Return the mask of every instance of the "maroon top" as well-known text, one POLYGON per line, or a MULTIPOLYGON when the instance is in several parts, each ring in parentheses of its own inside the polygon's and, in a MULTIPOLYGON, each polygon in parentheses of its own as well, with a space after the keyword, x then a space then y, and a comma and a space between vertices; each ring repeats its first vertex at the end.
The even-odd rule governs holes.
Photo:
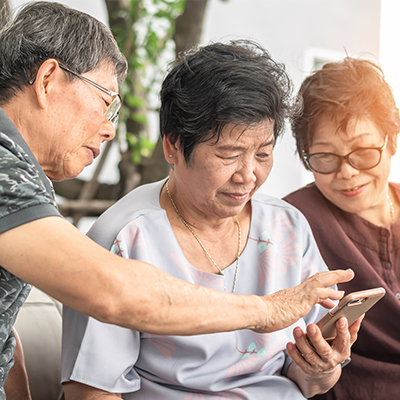
MULTIPOLYGON (((378 287, 384 287, 387 293, 375 306, 366 313, 357 340, 352 347, 352 360, 343 370, 339 381, 328 393, 314 397, 318 399, 357 400, 400 399, 400 220, 388 227, 379 227, 355 214, 341 210, 324 197, 314 183, 288 195, 284 199, 299 209, 306 217, 311 227, 322 256, 330 269, 340 269, 353 268, 356 277, 350 282, 337 285, 347 293, 378 287)), ((400 197, 400 184, 390 184, 399 199, 400 197)))

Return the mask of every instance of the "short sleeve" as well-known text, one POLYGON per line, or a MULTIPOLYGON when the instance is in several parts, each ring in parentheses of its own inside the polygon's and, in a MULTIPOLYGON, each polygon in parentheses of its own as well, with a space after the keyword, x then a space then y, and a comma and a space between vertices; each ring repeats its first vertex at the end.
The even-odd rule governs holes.
POLYGON ((0 219, 1 223, 0 233, 4 232, 15 227, 31 221, 37 219, 47 216, 60 216, 53 194, 48 192, 40 176, 39 171, 26 152, 17 144, 5 135, 0 132, 0 219))

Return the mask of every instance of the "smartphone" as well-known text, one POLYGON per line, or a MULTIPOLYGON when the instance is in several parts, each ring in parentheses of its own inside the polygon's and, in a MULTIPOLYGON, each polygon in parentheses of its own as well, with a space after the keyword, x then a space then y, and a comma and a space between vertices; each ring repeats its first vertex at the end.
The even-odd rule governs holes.
POLYGON ((385 289, 381 287, 377 288, 361 291, 351 293, 347 295, 339 302, 337 306, 330 311, 321 319, 317 323, 317 324, 321 330, 323 337, 328 341, 333 340, 336 336, 336 321, 343 316, 347 318, 348 322, 348 326, 350 326, 361 316, 365 313, 385 295, 385 289))

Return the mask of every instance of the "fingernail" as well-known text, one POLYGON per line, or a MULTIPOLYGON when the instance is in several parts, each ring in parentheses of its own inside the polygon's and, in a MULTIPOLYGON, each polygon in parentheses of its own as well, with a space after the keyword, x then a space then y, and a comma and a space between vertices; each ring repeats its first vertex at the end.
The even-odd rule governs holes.
POLYGON ((308 332, 312 335, 315 335, 316 334, 316 330, 315 326, 311 326, 308 328, 308 332))
POLYGON ((292 343, 288 342, 290 343, 287 343, 287 347, 289 351, 293 351, 294 349, 294 345, 293 347, 292 343))
POLYGON ((294 332, 295 336, 299 338, 300 336, 301 338, 302 332, 300 328, 299 328, 295 328, 294 332))
POLYGON ((344 318, 341 318, 339 321, 339 325, 342 329, 343 328, 346 326, 346 322, 344 318))

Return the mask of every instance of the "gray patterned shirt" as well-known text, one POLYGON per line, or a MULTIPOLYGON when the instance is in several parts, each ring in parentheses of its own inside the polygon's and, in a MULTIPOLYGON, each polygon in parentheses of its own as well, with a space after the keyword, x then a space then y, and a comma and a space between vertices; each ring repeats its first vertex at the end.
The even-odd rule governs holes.
MULTIPOLYGON (((0 234, 30 221, 49 216, 59 216, 51 184, 24 140, 4 111, 0 107, 0 234)), ((3 386, 9 371, 13 364, 13 355, 15 347, 15 339, 12 330, 16 317, 30 290, 30 285, 12 274, 0 266, 0 400, 6 399, 3 386)))

